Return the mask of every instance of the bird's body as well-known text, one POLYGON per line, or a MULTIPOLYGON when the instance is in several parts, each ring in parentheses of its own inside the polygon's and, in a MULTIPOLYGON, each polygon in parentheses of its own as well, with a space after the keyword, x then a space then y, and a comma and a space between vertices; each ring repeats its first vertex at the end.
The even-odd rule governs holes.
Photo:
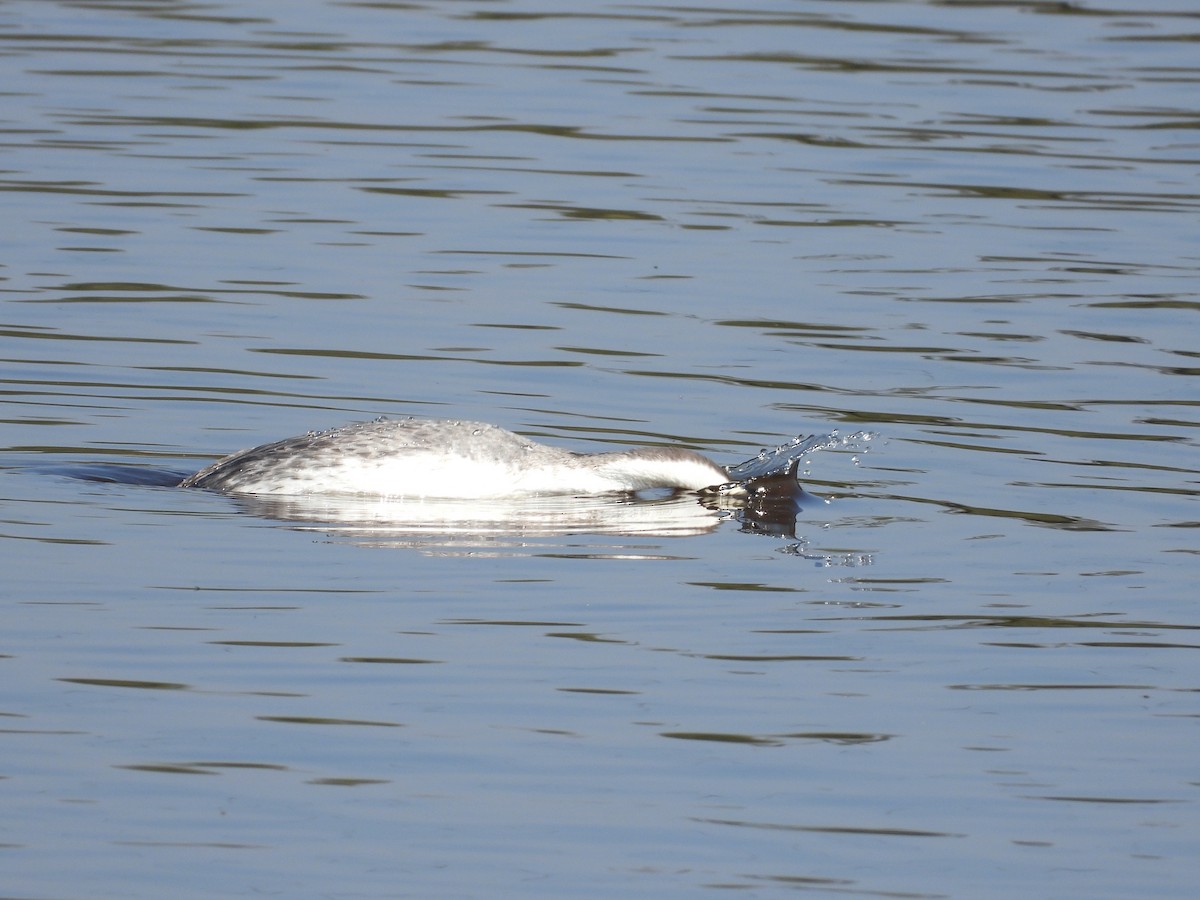
POLYGON ((690 449, 647 447, 599 453, 579 453, 539 443, 496 426, 477 422, 428 419, 381 419, 290 438, 233 453, 183 480, 181 486, 251 494, 330 494, 477 499, 499 499, 544 494, 586 495, 663 488, 697 492, 718 488, 730 481, 729 471, 690 449))

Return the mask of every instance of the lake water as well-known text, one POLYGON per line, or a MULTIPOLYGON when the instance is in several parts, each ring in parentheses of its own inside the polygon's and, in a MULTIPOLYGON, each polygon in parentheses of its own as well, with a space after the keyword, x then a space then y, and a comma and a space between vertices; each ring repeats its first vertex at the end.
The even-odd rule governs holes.
POLYGON ((0 3, 0 810, 0 895, 26 898, 812 896, 915 897, 1193 897, 1200 849, 1200 613, 1196 599, 1200 479, 1199 13, 1194 2, 956 3, 765 0, 750 5, 484 2, 6 2, 0 3), (801 434, 871 433, 812 455, 801 473, 810 501, 791 525, 764 529, 682 498, 419 510, 361 502, 271 503, 170 487, 170 482, 237 448, 377 415, 482 419, 577 451, 646 444, 686 445, 730 464, 801 434))

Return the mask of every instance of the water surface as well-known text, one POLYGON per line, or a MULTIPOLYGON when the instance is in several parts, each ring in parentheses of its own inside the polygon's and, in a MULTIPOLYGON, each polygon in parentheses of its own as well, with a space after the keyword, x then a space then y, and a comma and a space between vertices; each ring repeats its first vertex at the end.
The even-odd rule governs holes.
POLYGON ((767 2, 750 5, 289 2, 112 4, 0 2, 0 382, 0 779, 3 892, 36 897, 171 896, 564 897, 747 895, 1189 897, 1195 888, 1200 623, 1192 591, 1197 551, 1197 195, 1196 12, 1192 4, 767 2), (790 529, 760 529, 676 499, 609 500, 526 515, 400 516, 367 504, 273 504, 169 487, 172 480, 240 447, 383 414, 482 419, 577 451, 656 443, 693 447, 728 465, 799 434, 875 432, 872 442, 814 453, 801 473, 810 501, 790 529))

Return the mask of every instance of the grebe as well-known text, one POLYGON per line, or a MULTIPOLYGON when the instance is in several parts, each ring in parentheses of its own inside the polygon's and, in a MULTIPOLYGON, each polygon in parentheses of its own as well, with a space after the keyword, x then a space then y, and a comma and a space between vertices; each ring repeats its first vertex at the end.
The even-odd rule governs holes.
POLYGON ((184 479, 179 485, 250 494, 331 494, 460 499, 501 499, 543 494, 588 495, 662 488, 711 494, 744 493, 747 486, 782 476, 795 484, 794 469, 801 452, 801 439, 734 467, 723 468, 695 451, 677 448, 649 447, 597 453, 578 453, 536 442, 493 425, 467 421, 383 418, 290 438, 234 453, 184 479))

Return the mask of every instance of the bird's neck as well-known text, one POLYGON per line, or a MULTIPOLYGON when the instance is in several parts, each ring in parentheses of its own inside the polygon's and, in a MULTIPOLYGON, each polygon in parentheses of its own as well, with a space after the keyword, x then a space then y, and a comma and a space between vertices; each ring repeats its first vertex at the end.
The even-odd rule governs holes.
POLYGON ((586 464, 600 475, 628 485, 627 490, 639 490, 662 487, 696 491, 726 482, 730 479, 726 471, 700 454, 693 451, 676 448, 640 448, 632 450, 585 455, 586 464))

